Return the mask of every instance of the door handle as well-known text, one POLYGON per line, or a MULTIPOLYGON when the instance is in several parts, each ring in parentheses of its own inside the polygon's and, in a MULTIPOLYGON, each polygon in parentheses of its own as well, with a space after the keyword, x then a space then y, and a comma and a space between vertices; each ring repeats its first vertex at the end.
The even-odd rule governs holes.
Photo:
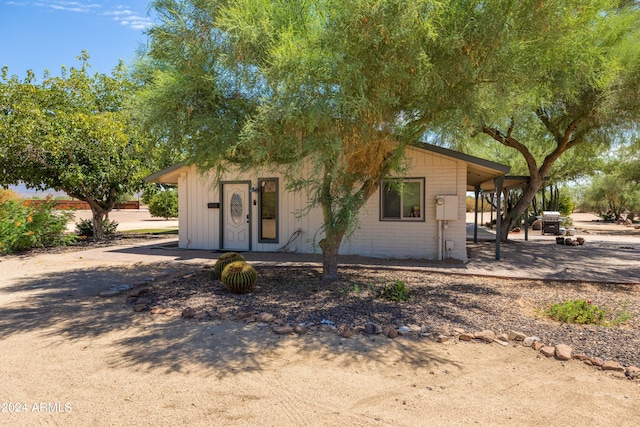
POLYGON ((245 222, 249 223, 250 222, 249 219, 249 214, 246 215, 246 219, 247 221, 245 222))

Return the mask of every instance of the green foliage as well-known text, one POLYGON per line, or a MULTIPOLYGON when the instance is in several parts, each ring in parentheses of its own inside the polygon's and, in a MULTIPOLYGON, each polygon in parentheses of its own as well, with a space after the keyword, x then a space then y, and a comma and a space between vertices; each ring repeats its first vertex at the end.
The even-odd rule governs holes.
MULTIPOLYGON (((79 236, 86 237, 84 238, 94 237, 93 233, 94 229, 93 227, 93 223, 91 219, 83 219, 76 222, 75 225, 75 233, 79 236)), ((107 236, 115 234, 117 230, 119 223, 114 220, 104 220, 102 226, 104 235, 107 236)))
POLYGON ((213 268, 213 276, 217 279, 221 278, 222 272, 227 265, 234 262, 241 261, 245 261, 243 256, 235 252, 228 252, 221 255, 216 261, 213 268))
POLYGON ((591 301, 579 299, 581 300, 572 300, 561 303, 554 304, 546 310, 546 314, 551 318, 558 321, 567 323, 588 324, 600 324, 604 321, 606 312, 596 305, 591 303, 591 301))
POLYGON ((178 192, 172 189, 170 190, 161 191, 154 195, 149 202, 148 207, 151 216, 156 217, 161 217, 166 219, 178 217, 178 192))
POLYGON ((9 76, 7 68, 3 68, 0 78, 0 144, 0 184, 14 184, 21 181, 34 188, 64 190, 68 195, 89 203, 97 219, 95 234, 97 238, 102 238, 101 219, 106 219, 110 211, 121 196, 139 190, 147 171, 144 166, 145 156, 142 149, 146 138, 128 110, 128 100, 137 89, 122 63, 115 68, 110 75, 89 72, 88 53, 82 52, 80 68, 63 68, 61 77, 52 77, 46 73, 40 84, 30 71, 24 81, 15 76, 9 76))
POLYGON ((221 275, 221 280, 225 287, 231 292, 240 294, 249 293, 253 291, 257 278, 257 272, 252 266, 244 261, 235 261, 225 266, 221 275))
POLYGON ((408 301, 411 297, 409 290, 407 285, 402 281, 397 280, 391 283, 383 285, 377 290, 377 297, 391 301, 397 302, 401 302, 408 301))
POLYGON ((144 187, 141 198, 141 202, 144 204, 148 205, 153 197, 160 192, 161 188, 160 185, 156 184, 146 184, 144 187))
POLYGON ((55 211, 55 203, 49 201, 38 206, 29 206, 18 200, 6 200, 0 204, 0 253, 7 253, 17 252, 39 247, 66 245, 74 242, 75 237, 66 235, 66 224, 72 216, 71 212, 55 211))

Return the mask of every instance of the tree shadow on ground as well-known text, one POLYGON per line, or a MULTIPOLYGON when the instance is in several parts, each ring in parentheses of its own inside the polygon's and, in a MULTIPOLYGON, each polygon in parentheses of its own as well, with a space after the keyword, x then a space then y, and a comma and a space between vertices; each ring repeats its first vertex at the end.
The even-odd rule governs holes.
MULTIPOLYGON (((167 276, 166 264, 146 264, 124 267, 103 267, 56 272, 15 279, 0 288, 0 294, 6 294, 0 322, 0 339, 31 332, 51 339, 56 343, 114 339, 106 348, 110 354, 108 358, 113 366, 128 366, 140 369, 159 369, 169 372, 189 372, 195 365, 215 376, 235 375, 248 370, 264 370, 265 362, 278 356, 281 345, 295 345, 299 355, 310 355, 342 365, 358 364, 365 360, 387 363, 401 363, 405 366, 422 367, 452 362, 435 356, 423 342, 418 349, 412 340, 382 343, 383 339, 371 340, 361 336, 356 339, 343 339, 332 333, 314 333, 299 337, 293 336, 281 337, 265 328, 240 322, 222 321, 201 322, 183 319, 178 316, 155 316, 148 313, 135 313, 123 294, 106 298, 99 294, 115 285, 130 284, 152 277, 167 276), (393 346, 394 352, 386 351, 388 345, 393 346)), ((158 279, 155 283, 174 287, 186 272, 194 269, 191 264, 183 269, 171 270, 169 276, 158 279)))

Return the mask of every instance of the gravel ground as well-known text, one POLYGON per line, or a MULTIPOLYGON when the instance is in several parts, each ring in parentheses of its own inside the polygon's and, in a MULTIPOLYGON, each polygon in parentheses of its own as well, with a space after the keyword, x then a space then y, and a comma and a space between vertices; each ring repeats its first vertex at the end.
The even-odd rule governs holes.
POLYGON ((341 280, 328 284, 321 281, 321 269, 309 267, 256 267, 259 278, 254 293, 243 295, 230 294, 219 281, 212 279, 210 264, 191 275, 182 276, 153 286, 150 294, 145 296, 150 305, 181 310, 190 306, 198 312, 209 312, 213 319, 250 312, 268 312, 292 325, 305 322, 317 324, 325 320, 357 327, 371 321, 381 325, 424 325, 432 334, 451 333, 453 327, 470 332, 490 329, 498 333, 514 330, 540 337, 544 343, 551 345, 563 343, 573 347, 574 352, 630 365, 640 366, 640 288, 631 285, 501 279, 451 274, 437 274, 388 268, 341 267, 341 280), (565 324, 548 319, 542 313, 549 305, 575 299, 587 299, 607 312, 609 322, 629 318, 615 326, 565 324), (386 285, 400 280, 407 285, 411 298, 404 302, 389 301, 379 297, 380 290, 386 285))

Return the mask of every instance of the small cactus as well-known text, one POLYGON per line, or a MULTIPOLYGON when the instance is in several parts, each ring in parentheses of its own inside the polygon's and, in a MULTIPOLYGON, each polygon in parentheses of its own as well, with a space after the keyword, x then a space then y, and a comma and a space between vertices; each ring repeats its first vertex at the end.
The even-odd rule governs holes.
POLYGON ((222 272, 227 265, 233 262, 240 261, 244 261, 244 257, 236 252, 229 252, 223 254, 219 257, 214 265, 213 270, 213 274, 215 279, 220 279, 222 272))
POLYGON ((222 282, 229 291, 233 293, 249 293, 253 291, 257 278, 256 270, 249 264, 244 261, 236 261, 227 265, 222 272, 221 277, 222 282))

